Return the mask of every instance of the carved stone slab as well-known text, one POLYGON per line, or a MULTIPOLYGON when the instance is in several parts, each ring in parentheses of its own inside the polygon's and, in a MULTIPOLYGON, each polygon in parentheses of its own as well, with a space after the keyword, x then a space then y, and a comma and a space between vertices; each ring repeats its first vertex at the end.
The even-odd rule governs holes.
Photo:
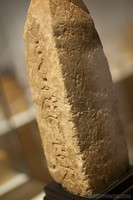
POLYGON ((47 160, 49 170, 54 180, 60 184, 69 191, 77 195, 86 196, 98 193, 102 191, 125 172, 128 168, 128 160, 127 149, 122 126, 120 121, 115 96, 114 98, 113 86, 107 60, 103 52, 103 48, 89 12, 81 0, 32 0, 29 10, 25 30, 25 34, 26 54, 29 78, 30 85, 34 103, 36 110, 37 119, 41 134, 42 142, 47 160))

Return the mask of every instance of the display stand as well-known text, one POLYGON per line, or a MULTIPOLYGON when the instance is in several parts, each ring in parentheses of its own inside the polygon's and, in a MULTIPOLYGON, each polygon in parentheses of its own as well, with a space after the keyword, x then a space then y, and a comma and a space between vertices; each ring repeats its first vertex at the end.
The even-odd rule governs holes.
POLYGON ((96 196, 86 198, 75 195, 72 194, 68 192, 61 187, 62 186, 56 183, 57 182, 52 182, 52 183, 46 186, 44 190, 46 195, 44 198, 44 200, 89 200, 102 200, 106 199, 111 200, 120 200, 124 199, 129 200, 133 200, 133 168, 132 166, 128 173, 116 182, 101 194, 100 194, 96 196))

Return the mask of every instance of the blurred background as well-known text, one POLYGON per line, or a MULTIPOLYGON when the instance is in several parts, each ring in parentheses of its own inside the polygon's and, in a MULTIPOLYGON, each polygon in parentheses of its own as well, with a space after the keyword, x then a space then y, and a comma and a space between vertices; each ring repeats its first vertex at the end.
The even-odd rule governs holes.
MULTIPOLYGON (((28 84, 25 59, 23 35, 27 12, 29 6, 30 0, 0 0, 0 199, 3 200, 31 200, 42 200, 43 196, 43 187, 52 180, 48 172, 42 148, 33 105, 28 84)), ((100 36, 107 59, 108 59, 113 80, 119 108, 125 131, 129 152, 130 163, 133 164, 133 0, 111 0, 107 2, 106 0, 84 0, 84 2, 87 6, 95 23, 96 28, 100 36)))

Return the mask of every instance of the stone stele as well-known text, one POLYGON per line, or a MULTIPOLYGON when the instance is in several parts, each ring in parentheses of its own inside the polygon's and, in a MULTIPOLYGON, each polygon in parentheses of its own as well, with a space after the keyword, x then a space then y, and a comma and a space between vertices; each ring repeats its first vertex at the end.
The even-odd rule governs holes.
POLYGON ((82 196, 87 196, 100 193, 127 171, 129 166, 128 161, 128 154, 122 126, 120 120, 116 101, 114 94, 112 81, 107 60, 103 52, 103 48, 89 12, 81 0, 31 0, 29 11, 25 28, 25 35, 26 55, 30 85, 34 104, 36 109, 36 113, 42 141, 50 173, 56 182, 60 183, 64 188, 74 194, 82 196))

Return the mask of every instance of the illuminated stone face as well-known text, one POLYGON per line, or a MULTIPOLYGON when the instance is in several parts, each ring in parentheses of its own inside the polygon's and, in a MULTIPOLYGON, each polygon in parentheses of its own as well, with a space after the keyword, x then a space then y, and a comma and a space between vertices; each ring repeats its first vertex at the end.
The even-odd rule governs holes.
POLYGON ((101 192, 123 174, 128 168, 128 160, 127 149, 114 95, 112 82, 106 57, 103 52, 103 48, 98 35, 94 27, 94 24, 87 9, 81 1, 77 0, 32 0, 28 14, 25 30, 26 53, 29 77, 30 84, 34 103, 36 110, 37 118, 45 154, 47 159, 48 167, 51 174, 54 179, 70 192, 83 196, 87 196, 101 192))

